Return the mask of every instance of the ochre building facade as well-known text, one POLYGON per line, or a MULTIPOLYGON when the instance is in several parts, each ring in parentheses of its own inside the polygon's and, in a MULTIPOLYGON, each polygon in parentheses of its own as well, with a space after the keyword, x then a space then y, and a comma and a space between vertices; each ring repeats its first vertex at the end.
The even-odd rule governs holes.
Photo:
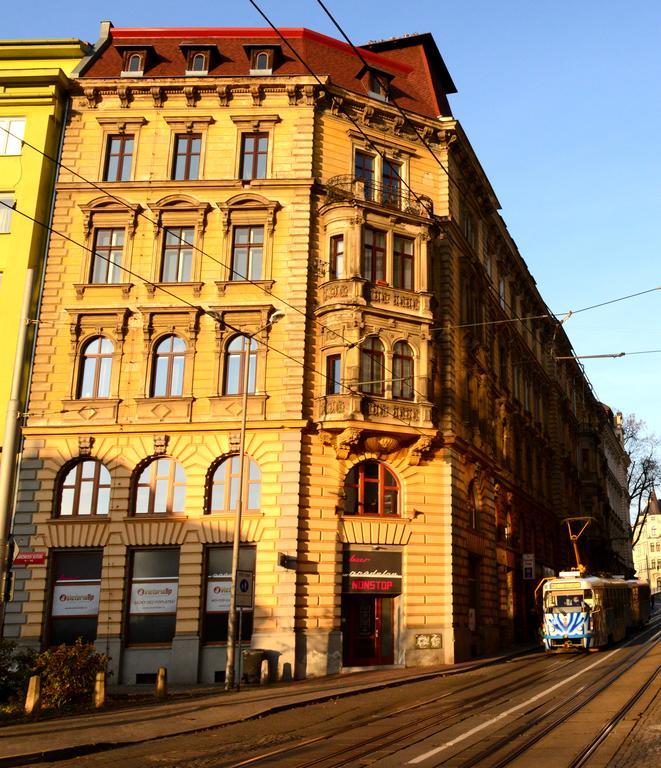
MULTIPOLYGON (((313 77, 271 30, 107 29, 76 79, 63 153, 60 169, 13 534, 33 560, 15 572, 15 593, 5 632, 25 644, 48 645, 82 635, 110 654, 118 682, 146 682, 162 664, 173 681, 221 681, 225 670, 230 563, 238 484, 244 387, 247 381, 246 463, 240 570, 254 585, 254 608, 242 612, 242 644, 266 650, 273 678, 314 676, 365 666, 449 663, 493 650, 535 634, 533 591, 538 579, 567 564, 561 519, 581 511, 606 515, 603 492, 586 493, 577 449, 583 435, 600 432, 604 412, 575 362, 559 363, 555 357, 572 351, 562 329, 548 311, 498 212, 498 201, 447 101, 455 88, 430 34, 362 46, 363 62, 345 44, 306 29, 282 32, 317 76, 313 77)), ((610 556, 607 543, 593 548, 594 568, 610 556)), ((586 451, 600 461, 600 441, 584 439, 586 451)))

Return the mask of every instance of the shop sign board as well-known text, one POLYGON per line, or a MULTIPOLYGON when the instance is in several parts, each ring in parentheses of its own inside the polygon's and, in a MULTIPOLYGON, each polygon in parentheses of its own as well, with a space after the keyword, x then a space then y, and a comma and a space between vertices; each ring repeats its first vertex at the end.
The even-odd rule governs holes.
POLYGON ((97 616, 99 611, 100 583, 96 582, 81 583, 76 581, 58 583, 54 584, 51 616, 56 617, 97 616))
POLYGON ((45 552, 25 551, 20 551, 14 556, 13 563, 14 568, 15 567, 37 565, 43 565, 45 562, 45 552))
POLYGON ((131 615, 158 614, 165 614, 176 613, 178 586, 178 581, 137 581, 132 582, 131 589, 130 606, 129 610, 131 615))
POLYGON ((350 594, 395 595, 401 594, 402 588, 402 556, 400 551, 374 550, 345 550, 343 564, 343 592, 350 594))
POLYGON ((523 580, 530 580, 534 579, 535 567, 535 557, 534 553, 526 553, 522 555, 523 580))

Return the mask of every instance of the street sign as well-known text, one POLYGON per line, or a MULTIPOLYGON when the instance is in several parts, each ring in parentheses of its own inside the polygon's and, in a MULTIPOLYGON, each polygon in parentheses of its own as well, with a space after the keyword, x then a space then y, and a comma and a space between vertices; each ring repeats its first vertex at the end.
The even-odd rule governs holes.
POLYGON ((237 580, 235 598, 236 608, 253 608, 254 598, 254 574, 250 571, 237 570, 237 580))
POLYGON ((522 555, 523 580, 534 580, 535 564, 535 557, 534 553, 526 553, 522 555))
POLYGON ((45 562, 45 552, 23 551, 18 551, 13 560, 13 566, 15 567, 35 565, 43 565, 45 562))

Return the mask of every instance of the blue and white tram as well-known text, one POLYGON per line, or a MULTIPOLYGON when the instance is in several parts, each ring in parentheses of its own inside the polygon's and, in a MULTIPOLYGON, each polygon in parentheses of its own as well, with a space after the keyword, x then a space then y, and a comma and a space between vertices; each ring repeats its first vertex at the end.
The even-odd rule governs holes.
POLYGON ((543 638, 546 651, 558 651, 576 649, 589 650, 599 648, 623 639, 629 630, 639 626, 646 621, 649 614, 648 600, 645 606, 645 590, 640 582, 625 580, 621 578, 582 577, 578 571, 562 572, 558 578, 550 579, 543 584, 543 638))

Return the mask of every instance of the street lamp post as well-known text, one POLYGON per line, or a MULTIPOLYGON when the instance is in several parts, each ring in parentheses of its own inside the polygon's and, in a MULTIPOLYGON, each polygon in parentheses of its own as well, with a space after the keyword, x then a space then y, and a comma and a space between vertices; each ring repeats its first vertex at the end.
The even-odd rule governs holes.
MULTIPOLYGON (((237 617, 236 602, 237 572, 239 568, 241 527, 244 499, 244 488, 246 472, 245 447, 247 419, 248 393, 250 381, 250 357, 252 343, 256 335, 264 331, 284 317, 284 312, 277 310, 271 314, 267 323, 262 327, 250 334, 244 334, 243 339, 242 355, 244 363, 242 387, 242 413, 239 440, 239 475, 233 539, 231 573, 230 600, 228 619, 227 649, 225 675, 225 690, 231 690, 235 684, 235 652, 237 640, 237 617)), ((238 643, 242 642, 239 636, 238 643)))

